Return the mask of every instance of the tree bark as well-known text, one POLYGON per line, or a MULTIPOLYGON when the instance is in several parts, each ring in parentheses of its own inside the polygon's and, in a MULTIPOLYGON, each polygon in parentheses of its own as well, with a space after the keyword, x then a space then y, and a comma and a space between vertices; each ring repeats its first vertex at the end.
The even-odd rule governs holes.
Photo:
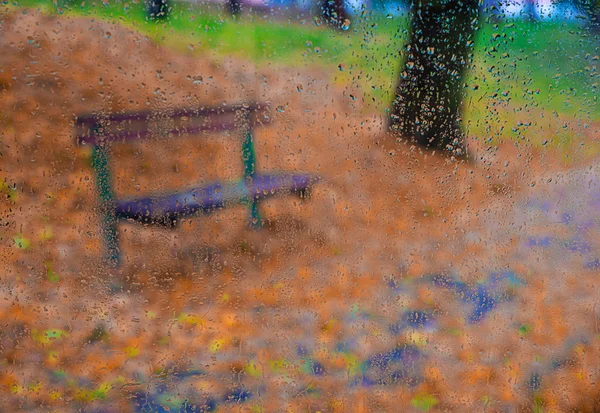
POLYGON ((414 0, 412 6, 412 18, 409 40, 404 53, 405 57, 398 82, 390 116, 390 129, 400 137, 409 139, 422 146, 447 150, 460 155, 465 155, 464 136, 461 127, 461 116, 465 77, 472 59, 472 47, 479 16, 479 5, 477 0, 456 1, 452 0, 414 0))
POLYGON ((600 0, 576 0, 575 4, 587 17, 589 26, 592 32, 596 33, 600 33, 600 0))
POLYGON ((147 5, 147 14, 150 19, 158 19, 156 20, 164 19, 168 17, 169 9, 169 0, 148 0, 147 5))
POLYGON ((242 3, 241 5, 241 0, 228 0, 227 3, 227 9, 228 13, 232 16, 237 16, 241 13, 242 3))
POLYGON ((348 18, 348 14, 346 11, 343 0, 321 0, 321 16, 324 21, 329 25, 337 29, 342 29, 345 23, 348 18))

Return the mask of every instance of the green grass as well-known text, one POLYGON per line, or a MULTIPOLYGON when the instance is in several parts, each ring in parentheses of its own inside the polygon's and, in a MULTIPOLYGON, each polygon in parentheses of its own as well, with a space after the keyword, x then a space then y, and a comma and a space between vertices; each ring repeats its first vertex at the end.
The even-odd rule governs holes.
MULTIPOLYGON (((24 0, 11 4, 15 7, 36 7, 50 13, 107 19, 133 28, 160 43, 184 53, 203 56, 208 52, 215 59, 232 54, 262 64, 303 67, 319 66, 328 73, 332 82, 342 85, 353 84, 361 87, 365 97, 365 110, 384 111, 390 102, 400 63, 399 50, 407 39, 407 19, 399 17, 390 18, 365 11, 354 17, 349 31, 334 32, 318 24, 308 15, 295 19, 273 19, 258 13, 246 14, 236 21, 216 6, 209 8, 186 3, 174 3, 170 17, 164 21, 152 21, 146 18, 142 3, 88 1, 82 2, 24 0)), ((600 110, 597 102, 600 38, 592 36, 574 22, 547 21, 540 23, 506 20, 496 23, 483 21, 474 46, 474 67, 465 86, 467 92, 465 122, 469 133, 491 142, 508 138, 529 142, 536 145, 567 146, 580 139, 585 127, 600 120, 600 110)))
POLYGON ((557 22, 531 23, 510 21, 496 26, 486 24, 481 30, 475 51, 475 62, 469 83, 469 102, 471 106, 468 112, 467 120, 472 126, 471 132, 477 135, 497 138, 501 135, 547 145, 565 147, 582 138, 586 123, 589 127, 600 119, 600 111, 597 104, 598 70, 600 53, 598 40, 572 23, 557 22))

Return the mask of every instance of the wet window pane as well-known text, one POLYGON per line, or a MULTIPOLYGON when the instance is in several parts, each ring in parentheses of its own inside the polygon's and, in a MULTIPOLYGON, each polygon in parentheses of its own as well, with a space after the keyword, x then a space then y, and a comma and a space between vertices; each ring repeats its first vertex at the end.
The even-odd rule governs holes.
POLYGON ((600 114, 598 96, 600 53, 600 3, 595 0, 428 0, 424 1, 296 0, 112 1, 26 0, 2 2, 0 15, 0 411, 15 412, 409 412, 600 412, 600 114))

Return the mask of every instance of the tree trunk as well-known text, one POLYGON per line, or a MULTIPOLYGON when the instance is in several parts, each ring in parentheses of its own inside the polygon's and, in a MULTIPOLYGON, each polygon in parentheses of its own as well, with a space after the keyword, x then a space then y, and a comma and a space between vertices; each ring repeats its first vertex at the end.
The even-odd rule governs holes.
POLYGON ((478 0, 465 0, 461 2, 452 0, 414 0, 412 6, 412 18, 410 36, 404 53, 405 57, 392 106, 390 122, 391 130, 401 137, 409 139, 422 146, 452 151, 456 154, 464 155, 464 137, 461 128, 461 108, 464 95, 464 83, 468 67, 472 60, 472 48, 479 12, 478 0))
POLYGON ((579 7, 584 13, 587 17, 589 26, 592 32, 596 33, 600 33, 600 0, 581 0, 579 3, 579 7))
POLYGON ((156 19, 158 20, 167 18, 169 11, 169 0, 149 0, 147 3, 147 14, 149 18, 153 20, 156 19))
POLYGON ((348 20, 348 15, 345 8, 343 0, 321 0, 321 16, 324 21, 329 25, 337 29, 342 29, 345 25, 346 20, 348 20))
POLYGON ((228 13, 232 16, 238 16, 241 12, 241 6, 242 8, 241 0, 228 0, 227 3, 227 9, 228 13))

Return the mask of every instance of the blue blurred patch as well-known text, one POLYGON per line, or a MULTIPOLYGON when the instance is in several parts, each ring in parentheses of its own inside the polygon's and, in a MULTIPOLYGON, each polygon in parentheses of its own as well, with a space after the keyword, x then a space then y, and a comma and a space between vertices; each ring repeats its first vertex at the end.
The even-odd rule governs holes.
POLYGON ((455 292, 461 301, 467 303, 471 303, 475 306, 468 318, 470 323, 476 323, 480 321, 500 303, 508 301, 510 297, 508 289, 521 285, 522 281, 513 271, 506 271, 491 274, 486 283, 473 287, 446 275, 434 275, 432 278, 433 285, 448 289, 455 292))
POLYGON ((400 384, 411 386, 418 384, 421 380, 420 373, 420 363, 424 356, 416 347, 409 345, 404 345, 385 352, 377 353, 362 364, 361 369, 364 375, 356 382, 364 386, 400 384))
POLYGON ((252 392, 248 389, 242 386, 236 385, 227 392, 222 400, 226 403, 239 402, 243 402, 249 400, 252 396, 252 392))
POLYGON ((312 374, 319 376, 323 376, 325 374, 325 370, 324 366, 320 363, 316 361, 312 361, 312 367, 311 365, 312 374))
POLYGON ((527 240, 526 246, 531 247, 537 247, 546 248, 551 246, 552 242, 552 238, 550 236, 547 236, 543 237, 529 237, 528 242, 527 240))
POLYGON ((593 260, 588 262, 585 264, 586 268, 591 269, 596 269, 600 268, 600 259, 597 258, 593 260))

